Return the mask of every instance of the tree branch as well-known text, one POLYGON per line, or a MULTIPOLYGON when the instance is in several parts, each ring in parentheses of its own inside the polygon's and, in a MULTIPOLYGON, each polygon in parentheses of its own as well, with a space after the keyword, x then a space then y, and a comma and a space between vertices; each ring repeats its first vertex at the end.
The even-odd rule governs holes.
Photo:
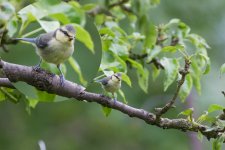
POLYGON ((14 88, 15 88, 9 80, 8 78, 0 78, 0 87, 14 88))
MULTIPOLYGON (((0 82, 0 86, 12 87, 13 89, 11 82, 23 81, 35 87, 40 90, 66 97, 70 98, 74 98, 77 100, 82 101, 84 100, 88 102, 95 102, 102 105, 119 111, 131 117, 135 117, 140 119, 144 121, 148 124, 154 125, 164 129, 177 129, 183 131, 192 131, 197 132, 199 131, 209 139, 212 138, 216 138, 225 130, 218 128, 207 130, 211 127, 191 122, 189 120, 180 118, 179 119, 175 119, 161 118, 157 119, 156 115, 147 111, 142 109, 138 109, 122 103, 118 101, 115 103, 111 98, 98 94, 85 91, 84 87, 75 83, 69 82, 71 81, 66 80, 63 87, 60 85, 60 81, 59 76, 49 73, 43 70, 35 70, 31 67, 14 64, 10 63, 0 60, 0 66, 8 79, 1 78, 0 82)), ((185 76, 187 72, 182 74, 182 78, 178 86, 178 89, 176 93, 178 93, 180 87, 184 81, 185 76)), ((167 111, 173 104, 169 104, 164 108, 162 108, 163 112, 167 111)), ((170 103, 174 103, 177 94, 175 94, 174 97, 170 103)), ((188 70, 188 66, 189 62, 186 62, 186 71, 188 70)))
POLYGON ((180 71, 179 73, 180 73, 182 77, 181 78, 178 82, 177 88, 175 92, 173 97, 172 97, 171 101, 168 102, 164 107, 160 108, 156 108, 156 115, 157 119, 161 117, 164 114, 171 108, 173 107, 173 105, 175 102, 178 96, 180 89, 183 84, 185 80, 186 75, 189 73, 190 64, 191 64, 190 60, 186 59, 185 60, 185 65, 183 69, 183 70, 180 71))
POLYGON ((110 9, 117 6, 121 6, 125 3, 129 1, 130 0, 121 0, 119 1, 114 3, 108 6, 109 10, 110 9))
POLYGON ((165 69, 161 62, 156 58, 154 58, 148 63, 153 63, 156 67, 158 69, 165 69))

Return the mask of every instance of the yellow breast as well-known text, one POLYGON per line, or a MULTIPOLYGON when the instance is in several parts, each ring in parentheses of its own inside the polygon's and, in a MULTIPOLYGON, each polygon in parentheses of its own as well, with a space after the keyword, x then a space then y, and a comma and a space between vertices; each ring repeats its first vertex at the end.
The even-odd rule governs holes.
POLYGON ((39 49, 37 49, 37 53, 47 62, 52 63, 57 65, 62 63, 66 60, 73 54, 74 50, 74 41, 64 42, 65 43, 60 42, 55 39, 54 39, 50 41, 48 45, 50 45, 43 50, 39 49))

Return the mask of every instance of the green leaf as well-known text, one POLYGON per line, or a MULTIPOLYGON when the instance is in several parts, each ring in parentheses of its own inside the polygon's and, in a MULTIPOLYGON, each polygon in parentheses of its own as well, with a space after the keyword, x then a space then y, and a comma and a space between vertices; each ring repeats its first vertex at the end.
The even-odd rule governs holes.
POLYGON ((31 98, 27 98, 29 107, 33 108, 34 109, 37 105, 39 101, 39 100, 31 98))
POLYGON ((221 150, 222 145, 225 139, 225 138, 222 134, 221 136, 214 140, 213 143, 213 147, 212 145, 213 149, 214 150, 221 150))
POLYGON ((43 29, 47 32, 51 32, 51 31, 55 30, 60 27, 60 23, 57 21, 50 21, 38 20, 38 21, 43 29))
POLYGON ((96 7, 96 4, 92 3, 87 3, 89 4, 82 5, 82 9, 85 9, 83 10, 88 11, 96 7))
POLYGON ((47 6, 51 7, 53 5, 58 4, 62 1, 58 0, 39 0, 39 1, 41 4, 46 6, 47 8, 47 6))
POLYGON ((209 106, 208 111, 210 113, 215 111, 224 110, 225 108, 225 107, 222 106, 217 104, 213 104, 209 106))
POLYGON ((18 26, 18 19, 15 17, 14 17, 8 21, 7 24, 6 28, 8 32, 8 34, 10 37, 14 37, 12 36, 17 32, 18 26))
POLYGON ((39 101, 48 102, 53 102, 56 96, 55 94, 50 94, 44 91, 42 91, 36 90, 39 101))
POLYGON ((133 60, 128 58, 127 61, 129 61, 133 67, 137 69, 137 73, 139 86, 140 86, 142 90, 146 93, 148 92, 148 83, 149 73, 147 69, 146 68, 142 68, 144 67, 139 63, 133 60))
POLYGON ((76 31, 76 39, 83 43, 93 54, 94 52, 94 45, 90 35, 83 27, 77 24, 74 24, 76 31))
POLYGON ((158 77, 160 73, 160 69, 158 69, 154 64, 153 66, 152 75, 153 81, 155 81, 157 77, 158 77))
POLYGON ((1 6, 0 11, 1 11, 0 16, 0 21, 1 25, 3 22, 3 24, 9 20, 15 13, 15 9, 13 5, 9 2, 3 0, 3 1, 1 0, 0 3, 1 6))
POLYGON ((84 79, 79 65, 76 60, 72 57, 71 56, 68 60, 69 63, 77 74, 78 74, 80 82, 84 85, 87 85, 87 81, 84 79))
POLYGON ((152 48, 153 45, 155 45, 157 38, 157 31, 155 26, 151 23, 147 24, 149 26, 147 27, 145 32, 146 34, 145 33, 146 38, 144 44, 144 46, 148 48, 152 48))
POLYGON ((184 102, 187 97, 189 94, 191 90, 193 85, 193 81, 191 76, 189 73, 188 76, 187 74, 184 82, 182 86, 181 87, 179 94, 179 96, 182 102, 184 102))
POLYGON ((106 27, 103 27, 105 28, 101 28, 99 31, 99 34, 102 35, 107 35, 113 37, 115 37, 115 33, 110 29, 106 27))
POLYGON ((129 104, 128 103, 126 99, 125 95, 121 89, 118 90, 118 91, 120 95, 123 99, 123 101, 125 104, 129 104))
MULTIPOLYGON (((123 72, 127 72, 127 65, 125 61, 119 56, 116 54, 112 52, 112 54, 115 59, 115 61, 118 61, 120 65, 119 66, 118 70, 123 72)), ((116 72, 118 72, 117 70, 116 72)))
POLYGON ((146 62, 149 62, 158 55, 161 51, 161 47, 159 46, 155 46, 150 52, 147 58, 146 62))
POLYGON ((20 16, 22 20, 22 24, 19 31, 19 35, 21 35, 24 29, 26 29, 28 25, 32 22, 36 21, 36 16, 35 16, 30 12, 29 12, 25 14, 21 14, 20 16))
POLYGON ((129 76, 124 73, 122 73, 122 79, 125 83, 131 87, 132 86, 131 81, 129 77, 129 76))
POLYGON ((4 92, 3 94, 0 90, 0 102, 5 100, 5 97, 4 92))
POLYGON ((108 117, 111 112, 112 109, 111 108, 102 106, 102 109, 105 116, 108 117))
POLYGON ((201 81, 200 83, 201 76, 202 72, 201 74, 201 69, 200 69, 198 64, 197 64, 195 60, 192 60, 190 72, 191 75, 193 80, 193 83, 199 95, 201 95, 201 81))
POLYGON ((203 47, 209 49, 207 48, 211 48, 210 47, 205 40, 206 39, 204 39, 200 36, 196 34, 192 34, 194 33, 190 34, 187 36, 187 39, 194 45, 198 48, 202 48, 203 47))
POLYGON ((180 50, 184 50, 184 46, 182 45, 177 45, 175 46, 166 46, 162 48, 162 52, 168 52, 173 53, 180 49, 180 50))
POLYGON ((145 39, 145 36, 138 32, 133 32, 131 36, 130 34, 128 37, 130 39, 136 40, 136 41, 145 39))
POLYGON ((125 44, 121 43, 123 44, 116 43, 112 43, 110 47, 109 48, 112 52, 119 56, 126 56, 124 57, 128 56, 129 52, 128 48, 125 44))
POLYGON ((207 120, 208 116, 208 111, 205 111, 197 120, 196 122, 201 124, 203 122, 207 120))
POLYGON ((208 56, 206 55, 208 54, 203 54, 202 53, 198 54, 200 57, 201 58, 205 61, 205 69, 203 73, 204 74, 205 74, 209 73, 210 69, 210 60, 208 56))
POLYGON ((220 68, 220 75, 224 74, 225 70, 225 62, 220 68))
POLYGON ((163 27, 168 28, 172 26, 172 25, 177 24, 181 21, 180 20, 175 18, 176 19, 172 19, 168 22, 170 23, 168 23, 163 27))
POLYGON ((144 92, 147 93, 148 93, 148 86, 149 80, 148 82, 149 76, 149 71, 145 68, 144 67, 144 72, 140 71, 137 72, 138 77, 138 81, 139 85, 144 92))
POLYGON ((179 70, 179 63, 177 59, 166 58, 164 57, 161 62, 165 69, 166 79, 164 82, 164 91, 168 90, 167 89, 173 82, 176 78, 179 70))
POLYGON ((199 130, 197 136, 198 140, 202 142, 203 138, 203 135, 199 130))
POLYGON ((187 116, 191 116, 193 113, 194 109, 193 108, 189 108, 179 113, 178 116, 182 115, 187 116))
POLYGON ((20 18, 21 16, 22 22, 30 21, 29 20, 29 14, 33 14, 31 15, 35 16, 35 18, 39 19, 47 15, 47 11, 41 11, 41 8, 38 8, 37 5, 34 5, 38 3, 36 3, 32 4, 31 4, 25 7, 18 12, 19 16, 20 18))
POLYGON ((151 5, 156 5, 160 4, 160 0, 151 0, 151 5))
POLYGON ((53 14, 49 15, 50 17, 55 19, 62 23, 63 24, 69 24, 71 22, 69 18, 63 13, 55 13, 57 14, 53 14))
POLYGON ((15 91, 12 89, 4 88, 0 88, 0 92, 4 95, 4 99, 8 98, 6 99, 9 100, 14 103, 17 103, 19 100, 13 92, 15 91))

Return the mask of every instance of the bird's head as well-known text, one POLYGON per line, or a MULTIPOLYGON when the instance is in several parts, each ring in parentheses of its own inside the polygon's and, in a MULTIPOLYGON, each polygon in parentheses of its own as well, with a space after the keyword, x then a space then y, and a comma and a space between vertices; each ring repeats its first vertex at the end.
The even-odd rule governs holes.
POLYGON ((74 25, 69 25, 71 24, 64 26, 63 26, 56 30, 55 36, 57 40, 63 43, 71 43, 71 45, 74 41, 76 33, 76 31, 73 26, 74 25))
POLYGON ((120 82, 122 77, 122 74, 120 73, 116 73, 112 75, 111 78, 112 80, 116 82, 120 82))

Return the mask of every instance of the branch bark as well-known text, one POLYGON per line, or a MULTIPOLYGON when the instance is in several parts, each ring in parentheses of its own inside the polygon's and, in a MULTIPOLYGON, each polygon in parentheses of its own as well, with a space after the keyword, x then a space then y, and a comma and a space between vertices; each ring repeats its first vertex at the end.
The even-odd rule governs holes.
POLYGON ((140 119, 144 121, 148 124, 157 126, 164 129, 177 129, 183 131, 192 131, 197 132, 199 131, 209 139, 212 138, 217 138, 225 130, 219 128, 211 129, 207 126, 196 123, 190 122, 189 120, 180 118, 179 119, 175 119, 161 118, 157 119, 156 115, 152 113, 142 109, 138 109, 128 105, 122 103, 118 101, 115 103, 111 98, 104 96, 100 94, 93 93, 86 91, 84 87, 75 83, 69 82, 71 81, 66 80, 63 87, 60 85, 60 81, 59 76, 49 73, 43 70, 35 70, 31 67, 14 64, 10 63, 0 60, 0 67, 4 72, 8 79, 4 78, 1 78, 0 83, 0 87, 9 87, 13 88, 12 82, 16 82, 21 81, 25 82, 35 87, 40 90, 66 97, 70 98, 74 98, 77 100, 82 101, 84 100, 88 102, 95 102, 99 104, 119 111, 131 117, 135 117, 140 119))

